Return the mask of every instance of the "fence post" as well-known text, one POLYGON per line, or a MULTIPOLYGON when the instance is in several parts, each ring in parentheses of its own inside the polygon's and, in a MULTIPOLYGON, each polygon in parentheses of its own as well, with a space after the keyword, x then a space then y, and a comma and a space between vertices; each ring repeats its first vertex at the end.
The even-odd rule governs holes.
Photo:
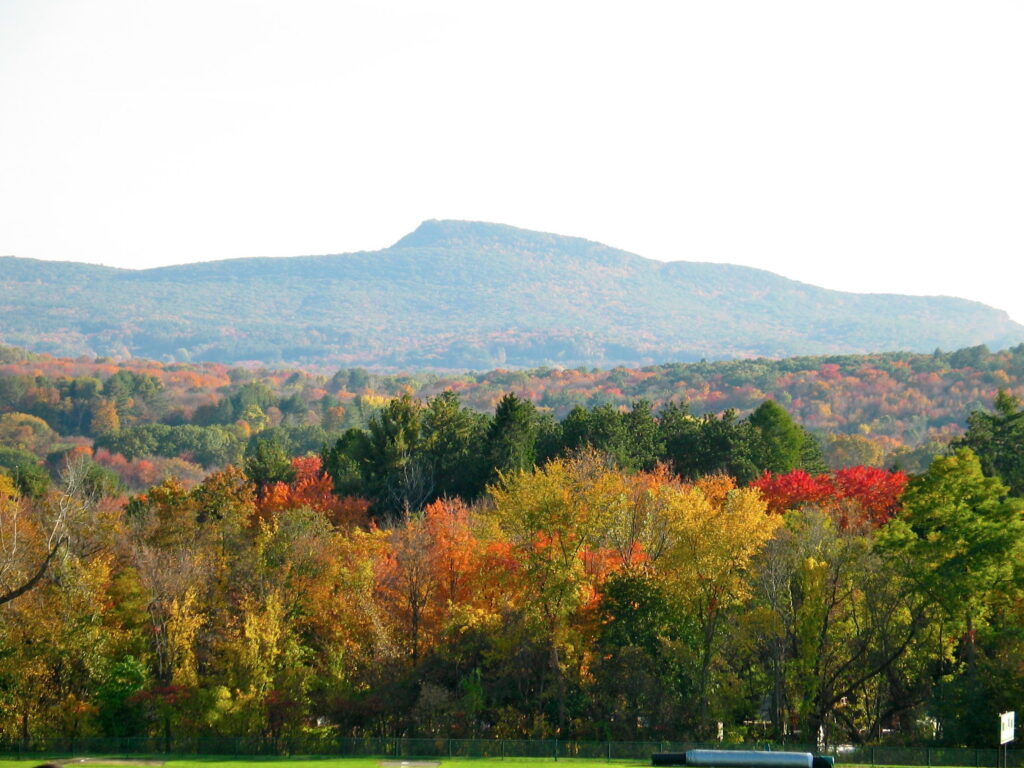
POLYGON ((607 744, 607 761, 610 762, 612 758, 612 748, 610 740, 609 740, 607 744))
POLYGON ((554 760, 557 761, 558 759, 558 740, 556 737, 553 741, 554 753, 554 760))
POLYGON ((876 757, 875 754, 875 748, 873 745, 871 748, 871 765, 874 766, 876 757))
POLYGON ((926 756, 927 764, 930 768, 932 764, 931 761, 931 752, 930 747, 926 747, 926 756))
POLYGON ((505 760, 505 740, 501 738, 500 745, 500 752, 501 760, 505 760))

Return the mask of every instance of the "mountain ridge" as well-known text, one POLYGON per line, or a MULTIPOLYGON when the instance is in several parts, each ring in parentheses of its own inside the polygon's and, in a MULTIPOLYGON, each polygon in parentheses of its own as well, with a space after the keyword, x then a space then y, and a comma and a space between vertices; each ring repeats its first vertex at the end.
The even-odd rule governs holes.
POLYGON ((228 259, 137 270, 0 257, 0 341, 54 354, 296 364, 317 366, 360 365, 382 368, 478 369, 548 365, 636 365, 701 359, 961 348, 983 343, 999 349, 1024 341, 1024 326, 1014 323, 1006 312, 966 299, 838 292, 755 268, 707 262, 661 262, 589 240, 482 222, 428 219, 387 249, 338 254, 228 259))
MULTIPOLYGON (((458 239, 447 236, 442 240, 420 235, 430 225, 470 225, 493 231, 498 230, 545 237, 557 241, 567 241, 595 247, 599 250, 636 259, 663 268, 681 267, 686 268, 709 266, 724 272, 733 270, 739 273, 755 273, 793 284, 842 295, 935 299, 950 299, 980 306, 1005 315, 1009 320, 1009 313, 981 301, 944 294, 905 294, 883 291, 858 292, 827 288, 760 267, 721 262, 680 259, 664 261, 647 257, 584 238, 536 231, 505 224, 455 219, 429 219, 387 248, 376 250, 284 256, 244 256, 141 268, 121 267, 69 260, 53 260, 0 254, 0 276, 6 261, 38 265, 65 265, 107 271, 124 276, 194 268, 210 265, 234 265, 271 262, 280 263, 305 260, 334 260, 348 257, 382 253, 400 248, 437 248, 458 243, 458 239)), ((472 238, 471 244, 479 245, 479 238, 472 238)))

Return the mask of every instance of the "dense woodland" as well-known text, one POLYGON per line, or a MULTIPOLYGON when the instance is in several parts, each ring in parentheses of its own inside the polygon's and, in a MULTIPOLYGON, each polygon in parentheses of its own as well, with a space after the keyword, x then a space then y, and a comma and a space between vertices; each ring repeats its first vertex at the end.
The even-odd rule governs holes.
POLYGON ((1024 345, 1010 350, 670 365, 645 369, 498 371, 476 377, 384 376, 353 368, 326 375, 193 365, 55 358, 5 348, 0 355, 0 735, 7 740, 90 735, 415 735, 613 739, 709 737, 724 723, 727 738, 989 745, 997 711, 1014 708, 1024 694, 1023 650, 1024 436, 1024 345))
POLYGON ((860 464, 922 472, 935 453, 964 432, 970 412, 990 408, 999 389, 1024 397, 1024 344, 998 353, 979 346, 948 353, 863 355, 663 365, 640 369, 545 369, 442 376, 431 374, 384 375, 358 368, 340 370, 330 375, 291 370, 238 369, 216 364, 168 364, 87 358, 66 359, 0 347, 0 466, 40 475, 38 467, 55 476, 69 452, 89 454, 97 464, 116 473, 127 490, 140 491, 170 473, 190 485, 215 468, 239 464, 261 443, 273 438, 291 457, 317 452, 352 428, 366 429, 372 416, 394 398, 406 393, 423 403, 451 391, 463 407, 491 419, 500 400, 509 392, 535 405, 544 439, 539 447, 541 459, 558 451, 557 425, 577 407, 616 422, 637 403, 657 415, 670 403, 699 418, 710 415, 734 423, 767 400, 775 401, 815 438, 828 469, 860 464))

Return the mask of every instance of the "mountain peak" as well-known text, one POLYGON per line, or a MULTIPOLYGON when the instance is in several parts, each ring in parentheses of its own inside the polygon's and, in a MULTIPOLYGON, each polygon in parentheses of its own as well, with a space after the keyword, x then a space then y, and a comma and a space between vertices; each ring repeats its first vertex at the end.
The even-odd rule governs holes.
POLYGON ((606 246, 580 238, 520 228, 504 224, 477 221, 432 219, 425 221, 415 230, 398 241, 391 248, 463 248, 470 247, 475 249, 494 248, 530 252, 544 252, 556 249, 579 253, 594 251, 615 251, 606 246))
POLYGON ((472 221, 431 219, 423 222, 412 232, 402 238, 391 247, 396 248, 440 247, 461 244, 481 244, 501 239, 503 234, 516 229, 505 225, 472 221))

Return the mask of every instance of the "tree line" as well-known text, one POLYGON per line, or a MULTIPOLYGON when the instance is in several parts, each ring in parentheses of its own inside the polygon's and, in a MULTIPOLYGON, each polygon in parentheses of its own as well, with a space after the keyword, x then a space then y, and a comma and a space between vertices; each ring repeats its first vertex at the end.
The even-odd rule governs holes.
MULTIPOLYGON (((323 453, 324 464, 338 494, 365 497, 376 515, 389 519, 420 508, 434 500, 451 497, 474 500, 504 474, 528 469, 587 448, 600 452, 621 471, 651 471, 659 464, 668 464, 678 476, 691 480, 710 474, 727 474, 745 485, 766 471, 782 473, 797 469, 825 472, 820 448, 814 437, 793 422, 785 410, 768 400, 743 419, 732 411, 695 418, 685 404, 670 403, 657 414, 646 400, 637 400, 627 411, 608 405, 587 409, 576 406, 560 422, 512 392, 500 398, 492 418, 462 406, 456 393, 447 390, 423 403, 404 393, 371 416, 367 428, 351 428, 323 453)), ((284 446, 259 441, 246 466, 257 481, 288 479, 287 453, 284 446)))
POLYGON ((52 735, 287 735, 296 731, 330 734, 625 739, 708 738, 723 722, 727 738, 986 745, 998 711, 1014 708, 1024 690, 1019 627, 1024 596, 1019 445, 1023 426, 1019 402, 1002 393, 994 410, 974 414, 965 438, 918 475, 861 466, 827 473, 807 435, 773 402, 747 416, 691 416, 683 407, 577 410, 558 422, 515 395, 505 395, 491 418, 464 408, 453 394, 421 401, 399 396, 317 453, 294 457, 277 436, 256 439, 239 465, 218 470, 191 487, 168 478, 127 499, 92 479, 85 455, 65 465, 61 480, 37 495, 23 494, 8 475, 0 483, 0 736, 30 741, 52 735))
POLYGON ((0 465, 9 468, 43 463, 55 475, 69 451, 91 450, 97 460, 137 492, 168 471, 192 478, 242 460, 255 434, 270 428, 283 430, 282 436, 315 451, 353 427, 366 429, 371 416, 404 392, 424 402, 447 390, 458 392, 462 406, 490 416, 502 396, 510 391, 560 422, 575 408, 628 410, 638 400, 647 400, 656 412, 673 402, 686 404, 694 416, 721 415, 731 408, 744 417, 769 398, 785 408, 795 421, 818 437, 825 462, 831 469, 860 464, 924 471, 932 455, 963 434, 968 413, 991 407, 998 390, 1024 395, 1024 345, 994 353, 982 347, 929 354, 899 353, 659 365, 646 368, 501 370, 472 374, 388 374, 351 367, 330 373, 233 368, 213 363, 188 364, 97 358, 61 359, 0 346, 0 465))

